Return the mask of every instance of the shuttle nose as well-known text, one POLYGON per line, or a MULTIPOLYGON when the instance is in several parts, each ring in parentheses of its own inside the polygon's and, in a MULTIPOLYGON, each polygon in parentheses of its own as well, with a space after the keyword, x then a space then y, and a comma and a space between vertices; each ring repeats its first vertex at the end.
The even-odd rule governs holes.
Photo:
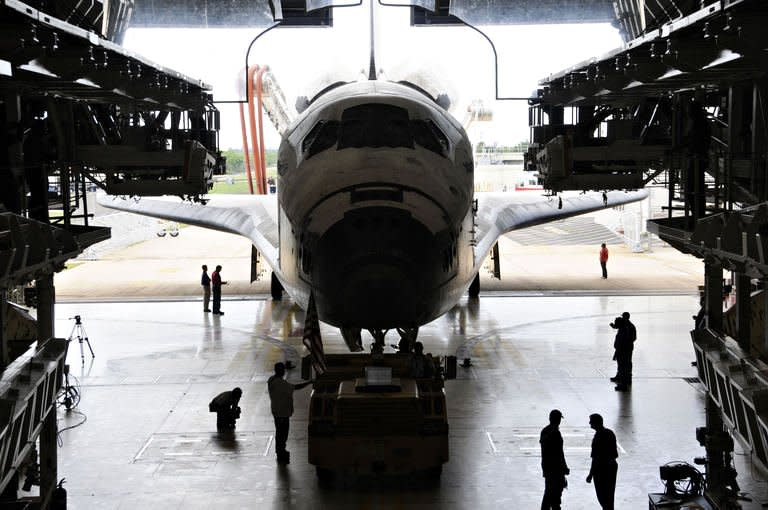
POLYGON ((337 325, 382 329, 408 326, 419 323, 436 305, 435 290, 440 268, 432 233, 422 224, 414 220, 408 212, 401 209, 381 207, 370 207, 349 212, 319 239, 314 256, 313 280, 316 284, 319 311, 324 320, 337 325), (353 317, 356 324, 350 324, 348 317, 353 317), (341 317, 345 317, 344 325, 340 323, 341 317))

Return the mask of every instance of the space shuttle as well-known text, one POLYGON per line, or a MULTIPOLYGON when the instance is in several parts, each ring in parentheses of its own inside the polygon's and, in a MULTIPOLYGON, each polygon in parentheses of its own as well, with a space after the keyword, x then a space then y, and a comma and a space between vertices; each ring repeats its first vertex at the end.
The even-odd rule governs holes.
POLYGON ((305 310, 312 295, 320 321, 338 327, 352 351, 362 350, 361 330, 369 330, 375 339, 391 328, 415 335, 419 328, 452 308, 472 284, 494 244, 506 232, 643 199, 648 195, 645 190, 587 193, 560 199, 525 193, 474 192, 474 167, 471 142, 458 120, 422 90, 403 83, 369 80, 338 85, 315 98, 284 133, 278 155, 277 195, 215 196, 206 204, 143 198, 139 201, 113 196, 102 196, 98 202, 107 207, 247 236, 272 270, 275 281, 305 310))
POLYGON ((455 306, 465 292, 476 296, 479 290, 479 271, 498 238, 506 232, 646 198, 646 191, 613 191, 605 193, 587 193, 560 199, 524 193, 474 193, 473 149, 465 129, 449 112, 443 97, 434 97, 423 88, 407 81, 387 81, 377 74, 372 43, 368 78, 352 82, 336 82, 313 97, 283 133, 277 159, 277 195, 212 196, 207 204, 143 198, 139 201, 103 195, 98 202, 107 207, 246 236, 272 270, 272 295, 277 299, 283 289, 301 308, 315 307, 319 320, 339 328, 351 351, 362 350, 361 331, 369 331, 380 349, 387 331, 393 329, 413 340, 420 328, 455 306))

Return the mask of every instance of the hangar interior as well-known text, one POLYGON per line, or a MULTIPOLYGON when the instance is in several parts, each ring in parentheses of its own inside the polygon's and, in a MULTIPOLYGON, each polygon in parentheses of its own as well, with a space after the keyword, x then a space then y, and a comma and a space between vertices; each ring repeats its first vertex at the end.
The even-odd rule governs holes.
MULTIPOLYGON (((412 1, 412 24, 470 24, 474 26, 611 21, 620 29, 625 45, 544 78, 529 103, 530 144, 525 164, 552 193, 574 190, 623 190, 658 184, 667 188, 667 218, 649 222, 648 229, 681 251, 701 258, 705 268, 700 321, 691 333, 699 382, 706 388, 706 426, 691 432, 705 448, 706 494, 710 508, 736 508, 739 489, 732 463, 734 440, 749 453, 760 474, 768 468, 768 348, 766 239, 768 235, 767 132, 764 28, 768 7, 758 0, 549 1, 504 3, 487 0, 412 1), (733 273, 736 304, 723 312, 724 274, 733 273)), ((0 159, 0 287, 5 295, 0 310, 0 362, 3 368, 0 405, 0 486, 4 508, 59 508, 56 407, 65 372, 66 341, 54 337, 55 273, 90 245, 109 238, 109 229, 90 226, 84 191, 92 184, 113 195, 144 196, 175 195, 191 201, 203 201, 215 175, 226 171, 218 145, 219 114, 209 85, 125 50, 120 44, 128 27, 213 27, 332 26, 333 10, 328 1, 296 0, 261 2, 234 1, 214 8, 206 1, 128 0, 81 2, 0 0, 0 116, 2 120, 0 159), (39 450, 39 498, 20 497, 18 472, 34 450, 39 450), (36 306, 34 320, 18 303, 36 306)))

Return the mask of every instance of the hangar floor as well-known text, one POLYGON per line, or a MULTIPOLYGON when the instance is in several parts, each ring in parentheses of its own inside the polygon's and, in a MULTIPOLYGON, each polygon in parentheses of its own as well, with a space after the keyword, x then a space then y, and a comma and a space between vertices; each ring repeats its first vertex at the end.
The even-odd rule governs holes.
MULTIPOLYGON (((620 443, 617 509, 647 508, 647 492, 661 492, 657 466, 673 460, 690 460, 704 453, 695 440, 694 428, 704 424, 703 397, 690 364, 693 355, 688 332, 697 304, 695 296, 610 296, 505 297, 488 293, 475 302, 465 301, 444 317, 423 328, 420 337, 429 352, 472 356, 473 367, 459 371, 459 378, 446 384, 450 426, 451 461, 445 466, 440 486, 422 487, 399 480, 368 481, 337 488, 320 488, 306 459, 307 389, 298 391, 290 438, 291 464, 283 468, 274 464, 271 420, 265 382, 275 361, 294 358, 301 345, 302 312, 290 303, 267 300, 225 301, 223 318, 202 313, 200 303, 186 302, 57 305, 57 335, 68 336, 73 314, 81 314, 96 356, 81 366, 78 347, 73 343, 68 360, 83 389, 79 410, 88 417, 82 426, 61 432, 60 477, 66 477, 70 509, 315 508, 537 508, 543 488, 537 437, 551 407, 563 410, 566 459, 571 467, 570 486, 564 495, 564 508, 596 509, 593 487, 583 482, 588 470, 591 433, 587 422, 589 413, 600 412, 620 443), (631 393, 616 393, 608 379, 614 369, 611 354, 613 331, 607 324, 624 309, 632 312, 639 334, 634 360, 635 381, 631 393), (234 441, 220 438, 215 431, 215 416, 207 412, 207 403, 216 393, 234 386, 243 387, 242 415, 234 441)), ((743 464, 743 454, 737 456, 741 484, 759 502, 768 499, 766 485, 743 464)), ((343 344, 335 330, 322 329, 328 352, 344 352, 343 344)), ((82 415, 60 411, 60 429, 81 422, 82 415)))
MULTIPOLYGON (((60 440, 59 476, 67 479, 70 509, 321 508, 538 508, 543 490, 537 437, 552 407, 562 409, 566 458, 571 470, 563 508, 588 510, 598 507, 592 486, 584 482, 589 466, 589 413, 600 412, 617 437, 620 447, 616 508, 647 509, 647 492, 662 492, 657 466, 675 460, 689 461, 704 454, 695 439, 695 427, 704 425, 703 395, 690 363, 694 357, 688 333, 698 304, 695 292, 701 265, 665 248, 638 255, 619 245, 612 246, 611 279, 600 280, 594 245, 558 247, 569 259, 555 258, 550 247, 526 246, 526 240, 507 237, 502 285, 484 278, 485 291, 477 301, 465 300, 443 317, 422 328, 420 338, 427 352, 471 357, 474 365, 446 384, 450 431, 450 456, 439 485, 427 486, 402 479, 362 480, 328 488, 318 486, 313 467, 307 463, 307 406, 310 389, 298 390, 289 443, 293 461, 286 468, 274 464, 273 425, 265 383, 276 361, 299 358, 304 313, 288 300, 273 302, 245 283, 249 244, 235 237, 186 227, 178 238, 155 239, 57 274, 57 336, 68 337, 73 325, 67 318, 80 314, 96 355, 81 365, 79 347, 72 344, 68 359, 83 394, 76 414, 59 410, 60 440), (607 324, 622 311, 630 311, 638 330, 632 392, 616 393, 608 380, 615 368, 611 358, 614 332, 607 324), (198 266, 206 262, 223 264, 231 285, 225 289, 224 317, 204 314, 197 295, 198 266), (216 393, 237 386, 243 387, 242 415, 234 441, 219 436, 206 404, 216 393), (212 249, 228 257, 210 262, 212 249), (181 261, 178 253, 192 253, 181 261)), ((767 479, 748 465, 748 454, 739 451, 735 458, 741 485, 755 500, 743 508, 757 508, 768 499, 767 479)), ((335 329, 322 327, 327 352, 345 352, 344 345, 335 329)))

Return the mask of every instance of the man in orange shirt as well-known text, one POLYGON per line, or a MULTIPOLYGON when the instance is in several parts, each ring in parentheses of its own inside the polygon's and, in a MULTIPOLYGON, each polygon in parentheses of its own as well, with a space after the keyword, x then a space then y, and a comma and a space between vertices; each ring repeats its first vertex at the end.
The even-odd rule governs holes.
POLYGON ((599 259, 602 270, 602 278, 607 280, 607 264, 609 253, 605 243, 602 243, 600 252, 599 253, 599 259))

